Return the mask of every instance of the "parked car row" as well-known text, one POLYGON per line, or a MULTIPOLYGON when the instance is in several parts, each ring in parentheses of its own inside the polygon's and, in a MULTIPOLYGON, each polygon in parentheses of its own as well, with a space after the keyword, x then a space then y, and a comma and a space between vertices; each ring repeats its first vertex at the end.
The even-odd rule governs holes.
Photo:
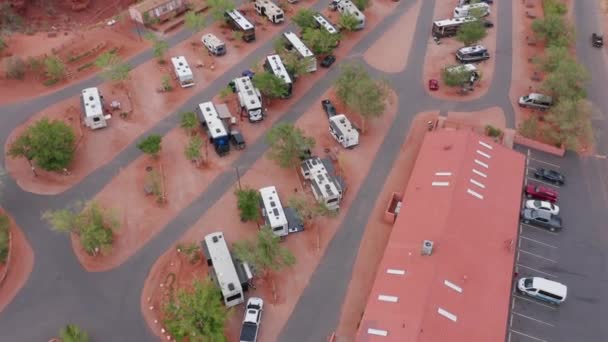
MULTIPOLYGON (((559 208, 556 204, 559 195, 557 191, 549 187, 538 184, 527 184, 524 190, 525 196, 529 199, 524 202, 524 208, 521 213, 521 218, 523 223, 538 227, 547 229, 553 232, 562 229, 562 220, 559 214, 559 208)), ((559 171, 543 168, 539 168, 535 170, 534 177, 557 185, 561 185, 565 184, 565 177, 559 171)))

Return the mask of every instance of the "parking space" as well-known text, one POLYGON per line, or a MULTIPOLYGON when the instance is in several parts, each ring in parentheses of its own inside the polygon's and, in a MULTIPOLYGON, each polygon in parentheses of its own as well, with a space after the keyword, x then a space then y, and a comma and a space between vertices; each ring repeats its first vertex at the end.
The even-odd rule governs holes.
MULTIPOLYGON (((508 342, 589 341, 608 341, 608 330, 601 324, 604 311, 601 303, 606 300, 606 291, 590 294, 590 289, 601 287, 589 282, 602 283, 607 271, 601 264, 590 263, 589 254, 606 256, 608 249, 608 240, 598 238, 602 224, 607 218, 606 203, 591 203, 600 199, 606 190, 603 182, 594 183, 590 178, 600 177, 602 172, 608 170, 608 163, 598 170, 594 163, 591 167, 586 160, 570 155, 562 159, 517 146, 516 149, 527 155, 525 185, 532 184, 541 185, 558 192, 559 215, 563 222, 563 229, 555 232, 529 224, 520 223, 515 260, 515 273, 507 338, 508 342), (522 277, 540 277, 562 283, 568 287, 566 301, 559 306, 527 296, 518 291, 516 281, 522 277), (540 168, 556 170, 566 176, 566 184, 562 186, 536 178, 533 174, 540 168), (580 319, 597 319, 595 324, 581 328, 580 319), (588 316, 597 311, 597 318, 588 316), (593 299, 581 298, 589 294, 593 299)), ((524 196, 522 200, 522 208, 528 199, 524 196)), ((596 159, 590 163, 601 162, 596 159)))

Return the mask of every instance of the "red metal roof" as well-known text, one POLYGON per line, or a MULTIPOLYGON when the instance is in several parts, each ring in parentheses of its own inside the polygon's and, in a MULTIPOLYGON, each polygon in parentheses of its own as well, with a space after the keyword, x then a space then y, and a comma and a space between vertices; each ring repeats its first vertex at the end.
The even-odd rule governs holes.
POLYGON ((403 198, 403 204, 392 231, 372 288, 359 329, 357 341, 393 341, 398 342, 431 341, 442 342, 505 341, 514 257, 512 242, 516 241, 524 173, 525 159, 522 154, 506 148, 470 131, 442 131, 427 133, 403 198), (423 240, 431 240, 434 244, 432 254, 428 256, 421 255, 423 240), (379 296, 384 296, 385 301, 379 300, 379 296), (395 274, 404 271, 405 275, 395 274))

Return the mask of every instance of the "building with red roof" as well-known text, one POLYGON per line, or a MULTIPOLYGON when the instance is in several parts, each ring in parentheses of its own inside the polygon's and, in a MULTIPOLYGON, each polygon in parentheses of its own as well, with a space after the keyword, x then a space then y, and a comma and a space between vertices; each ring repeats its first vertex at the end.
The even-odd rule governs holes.
POLYGON ((509 310, 510 293, 513 280, 514 246, 517 236, 525 163, 524 155, 497 144, 488 138, 467 130, 455 131, 440 130, 426 134, 402 200, 402 204, 376 275, 357 334, 357 341, 426 342, 492 342, 505 340, 509 310))

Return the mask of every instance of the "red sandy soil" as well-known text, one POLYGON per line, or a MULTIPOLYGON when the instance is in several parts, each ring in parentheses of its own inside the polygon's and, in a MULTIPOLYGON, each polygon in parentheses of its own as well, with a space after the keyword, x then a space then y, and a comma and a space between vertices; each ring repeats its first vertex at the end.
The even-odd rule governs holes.
POLYGON ((44 78, 32 71, 27 71, 24 80, 15 80, 7 79, 5 72, 6 64, 4 60, 0 59, 0 90, 0 104, 12 103, 47 94, 56 91, 72 82, 92 76, 99 70, 93 66, 77 72, 78 67, 94 60, 98 54, 69 63, 67 56, 71 54, 76 55, 87 51, 104 42, 105 46, 99 53, 108 51, 114 48, 118 48, 117 53, 124 59, 129 58, 150 46, 149 42, 140 40, 134 32, 134 23, 124 16, 118 23, 111 27, 100 25, 96 27, 68 32, 60 31, 56 37, 48 37, 46 32, 32 35, 16 34, 10 35, 6 41, 8 48, 8 53, 21 58, 26 62, 30 56, 39 58, 57 52, 67 66, 66 79, 52 86, 48 87, 43 84, 44 78))
MULTIPOLYGON (((303 116, 295 124, 317 140, 315 153, 322 156, 325 149, 338 151, 338 161, 350 187, 341 204, 342 209, 336 218, 320 218, 314 227, 288 238, 284 243, 294 254, 298 261, 294 267, 275 276, 274 280, 277 285, 276 302, 273 298, 272 292, 265 282, 258 282, 257 288, 250 295, 262 295, 267 301, 264 317, 264 328, 261 332, 260 340, 274 341, 289 316, 299 296, 306 286, 324 251, 335 232, 366 175, 373 159, 361 157, 375 155, 396 113, 397 97, 392 92, 386 115, 380 120, 373 121, 367 124, 367 133, 360 138, 360 145, 354 150, 343 150, 329 135, 326 122, 322 110, 316 101, 303 116)), ((228 191, 224 196, 178 241, 199 243, 203 236, 211 232, 219 230, 223 231, 229 243, 245 238, 253 239, 257 230, 254 224, 241 222, 237 214, 236 199, 232 192, 228 191)), ((302 192, 302 188, 294 169, 281 169, 273 162, 266 158, 260 158, 241 178, 241 184, 257 189, 264 186, 275 185, 279 191, 283 202, 287 203, 294 191, 302 192), (272 179, 267 178, 269 174, 273 174, 272 179)), ((166 275, 159 275, 167 267, 166 263, 175 262, 173 247, 154 264, 142 293, 142 309, 149 306, 147 298, 152 297, 151 302, 156 309, 159 302, 158 294, 153 291, 158 287, 158 279, 163 279, 166 275), (155 279, 156 283, 149 282, 155 279)), ((243 311, 242 305, 233 314, 227 327, 229 340, 235 339, 243 311)), ((157 335, 161 338, 160 327, 153 323, 163 314, 159 311, 147 309, 143 312, 149 325, 157 335)), ((319 99, 335 97, 329 91, 319 99)), ((339 111, 343 108, 338 104, 339 111)), ((309 194, 309 188, 304 191, 309 194)))
MULTIPOLYGON (((490 51, 490 59, 476 64, 482 75, 481 80, 475 83, 475 91, 464 96, 460 94, 460 87, 449 87, 445 85, 441 79, 441 71, 445 66, 461 64, 455 58, 456 51, 464 45, 453 38, 443 38, 438 46, 435 42, 430 34, 430 26, 429 28, 429 36, 427 44, 427 51, 423 73, 423 86, 432 96, 443 99, 454 101, 467 101, 480 97, 486 93, 488 88, 492 81, 494 69, 494 58, 496 51, 496 30, 500 28, 497 12, 498 6, 491 4, 491 14, 485 18, 492 21, 496 25, 492 28, 488 29, 488 35, 480 43, 490 51), (440 81, 440 87, 438 91, 430 91, 428 88, 428 79, 436 79, 440 81)), ((435 2, 434 16, 434 20, 440 20, 452 18, 453 10, 456 5, 456 1, 442 1, 440 0, 435 2)), ((428 24, 432 27, 432 22, 428 24)))
MULTIPOLYGON (((6 307, 23 286, 27 280, 33 267, 34 257, 33 251, 26 238, 20 229, 9 214, 12 243, 11 243, 10 258, 6 277, 0 285, 0 312, 6 307)), ((0 265, 0 273, 4 273, 7 265, 0 265)), ((0 209, 0 214, 7 215, 4 210, 0 209)))
POLYGON ((412 23, 415 23, 419 13, 422 0, 419 0, 406 11, 390 29, 385 32, 363 55, 365 61, 371 66, 385 72, 395 73, 403 71, 407 63, 412 41, 413 34, 412 23), (395 42, 399 42, 398 47, 395 46, 395 42))
MULTIPOLYGON (((175 128, 163 138, 161 159, 166 180, 167 204, 160 208, 153 197, 145 197, 143 190, 146 166, 151 165, 149 157, 142 156, 124 169, 95 197, 101 204, 118 209, 121 214, 122 227, 117 233, 113 251, 102 257, 90 257, 79 246, 76 239, 73 245, 79 259, 88 271, 104 271, 119 265, 126 260, 156 234, 182 209, 204 191, 215 176, 230 168, 235 159, 239 156, 239 152, 234 151, 226 157, 218 159, 212 147, 209 147, 210 165, 204 169, 196 169, 182 154, 188 138, 181 128, 175 128), (138 208, 130 211, 129 208, 138 208)), ((299 79, 290 100, 273 100, 268 108, 268 117, 259 124, 252 125, 246 122, 239 122, 237 127, 244 135, 247 141, 252 142, 266 130, 295 102, 309 90, 326 72, 322 68, 315 73, 299 79)), ((336 54, 340 59, 362 36, 342 42, 336 54)), ((233 99, 227 103, 233 114, 237 113, 238 103, 233 99)), ((374 25, 380 18, 375 17, 374 25)), ((359 122, 359 118, 354 118, 354 122, 359 122)), ((205 132, 198 133, 205 137, 205 132)), ((161 105, 156 103, 150 107, 161 105)), ((221 102, 216 97, 215 102, 221 102)), ((65 178, 70 176, 57 176, 65 178)))
POLYGON ((359 250, 345 300, 343 304, 341 318, 336 331, 336 341, 354 341, 356 332, 366 304, 376 273, 376 269, 383 255, 384 250, 392 229, 392 225, 384 221, 384 212, 393 192, 404 192, 425 134, 427 130, 427 121, 436 119, 439 112, 425 112, 417 115, 413 121, 405 143, 401 146, 401 151, 393 166, 392 170, 388 177, 381 193, 377 200, 367 225, 359 250))
POLYGON ((496 128, 503 130, 506 128, 506 122, 503 110, 499 107, 492 107, 476 112, 451 112, 447 113, 447 121, 458 125, 476 128, 483 131, 487 125, 491 125, 496 128))

